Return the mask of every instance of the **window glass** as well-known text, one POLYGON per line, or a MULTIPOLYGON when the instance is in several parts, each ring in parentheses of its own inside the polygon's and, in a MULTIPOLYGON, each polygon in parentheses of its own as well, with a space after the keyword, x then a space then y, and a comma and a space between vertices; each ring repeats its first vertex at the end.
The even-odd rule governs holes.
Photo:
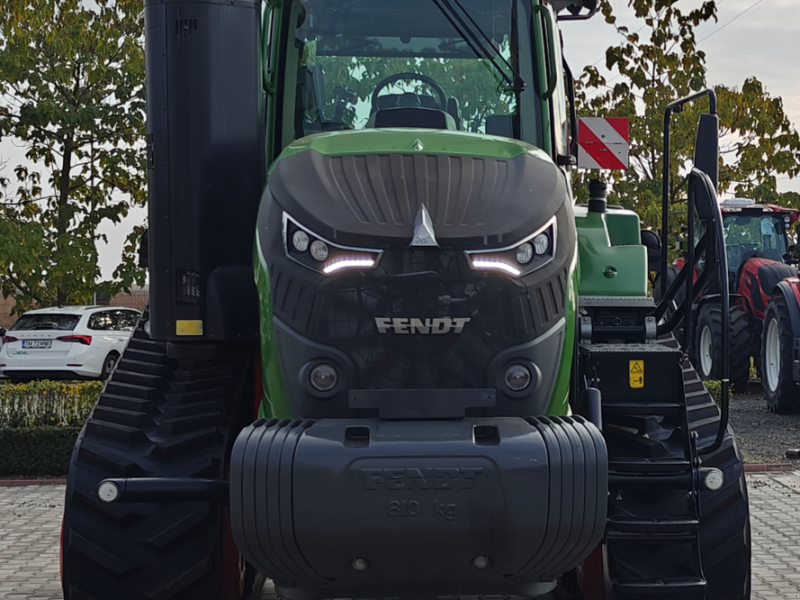
POLYGON ((113 319, 110 311, 105 311, 101 312, 95 313, 90 316, 88 324, 89 329, 100 331, 108 331, 113 329, 113 319))
POLYGON ((785 226, 782 215, 776 214, 764 214, 750 215, 733 213, 724 215, 724 230, 729 270, 736 271, 744 260, 750 257, 758 256, 782 262, 782 257, 787 251, 787 242, 785 226))
POLYGON ((454 16, 433 0, 296 0, 300 5, 300 25, 296 31, 295 47, 299 55, 295 101, 295 137, 327 131, 379 127, 431 127, 518 137, 517 96, 512 84, 520 69, 517 57, 516 0, 464 0, 460 3, 469 17, 468 26, 453 24, 454 16))
POLYGON ((62 314, 43 314, 23 314, 10 329, 10 331, 29 330, 51 330, 70 331, 74 329, 80 319, 80 315, 62 314))
POLYGON ((139 318, 139 314, 135 312, 126 310, 116 311, 116 329, 120 331, 130 331, 134 330, 139 318))

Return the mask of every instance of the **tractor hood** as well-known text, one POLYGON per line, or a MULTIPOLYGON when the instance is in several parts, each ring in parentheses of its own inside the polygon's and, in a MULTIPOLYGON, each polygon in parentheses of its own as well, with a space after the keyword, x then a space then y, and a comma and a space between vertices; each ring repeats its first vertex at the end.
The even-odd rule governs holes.
POLYGON ((351 245, 409 243, 422 206, 427 210, 437 240, 449 246, 504 246, 523 238, 546 223, 567 200, 567 191, 563 176, 545 152, 522 142, 498 137, 457 132, 399 129, 382 129, 322 134, 301 139, 288 147, 274 165, 269 176, 266 201, 275 201, 291 217, 325 238, 351 245))

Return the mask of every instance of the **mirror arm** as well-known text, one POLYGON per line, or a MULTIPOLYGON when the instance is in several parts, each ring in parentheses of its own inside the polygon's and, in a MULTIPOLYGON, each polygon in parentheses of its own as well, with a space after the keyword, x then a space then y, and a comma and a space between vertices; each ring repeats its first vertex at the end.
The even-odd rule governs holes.
MULTIPOLYGON (((708 95, 711 114, 717 114, 717 98, 714 89, 706 89, 696 93, 674 101, 666 107, 664 115, 664 148, 662 181, 662 216, 661 239, 668 240, 667 232, 669 228, 669 192, 670 158, 670 125, 672 113, 677 113, 682 111, 684 105, 708 95)), ((667 256, 664 252, 661 263, 661 275, 662 279, 666 277, 667 267, 667 256)))
MULTIPOLYGON (((673 110, 670 104, 665 111, 664 122, 664 147, 663 158, 662 207, 661 240, 668 240, 669 218, 669 183, 670 161, 670 121, 673 110)), ((667 252, 663 252, 661 257, 660 272, 661 280, 666 281, 668 261, 667 252)))

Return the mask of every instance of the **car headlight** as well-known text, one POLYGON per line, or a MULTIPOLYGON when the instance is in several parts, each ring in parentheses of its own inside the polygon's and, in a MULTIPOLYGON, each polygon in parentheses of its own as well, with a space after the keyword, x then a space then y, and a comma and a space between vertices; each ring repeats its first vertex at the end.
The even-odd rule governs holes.
POLYGON ((287 213, 283 213, 283 239, 285 251, 288 257, 305 266, 326 275, 332 275, 346 271, 374 269, 378 264, 383 253, 382 249, 378 250, 349 247, 335 244, 314 233, 290 217, 287 213))
POLYGON ((473 270, 498 272, 515 277, 520 277, 545 265, 554 258, 556 249, 556 217, 554 216, 542 227, 514 245, 503 248, 488 250, 475 250, 465 251, 468 263, 473 270))

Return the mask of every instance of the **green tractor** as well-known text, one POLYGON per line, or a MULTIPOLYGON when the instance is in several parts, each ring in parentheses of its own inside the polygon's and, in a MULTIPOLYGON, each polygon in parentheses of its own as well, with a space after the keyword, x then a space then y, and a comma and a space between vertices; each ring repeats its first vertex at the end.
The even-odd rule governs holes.
POLYGON ((727 384, 718 410, 686 356, 691 324, 680 342, 671 333, 687 315, 666 310, 678 293, 693 299, 704 283, 689 277, 698 256, 712 257, 702 277, 718 279, 727 303, 725 255, 715 191, 718 151, 715 98, 707 91, 671 104, 666 119, 685 104, 709 96, 712 108, 700 121, 694 169, 688 175, 690 247, 685 266, 657 304, 648 294, 648 264, 659 263, 659 237, 641 233, 637 214, 607 205, 604 184, 592 183, 588 205, 575 205, 571 181, 578 151, 572 78, 561 54, 560 22, 589 18, 596 10, 595 0, 145 0, 148 129, 150 305, 76 443, 69 474, 62 537, 62 580, 66 600, 239 599, 258 595, 266 577, 284 599, 492 596, 584 600, 652 598, 743 600, 750 597, 749 512, 742 460, 727 422, 727 384))

